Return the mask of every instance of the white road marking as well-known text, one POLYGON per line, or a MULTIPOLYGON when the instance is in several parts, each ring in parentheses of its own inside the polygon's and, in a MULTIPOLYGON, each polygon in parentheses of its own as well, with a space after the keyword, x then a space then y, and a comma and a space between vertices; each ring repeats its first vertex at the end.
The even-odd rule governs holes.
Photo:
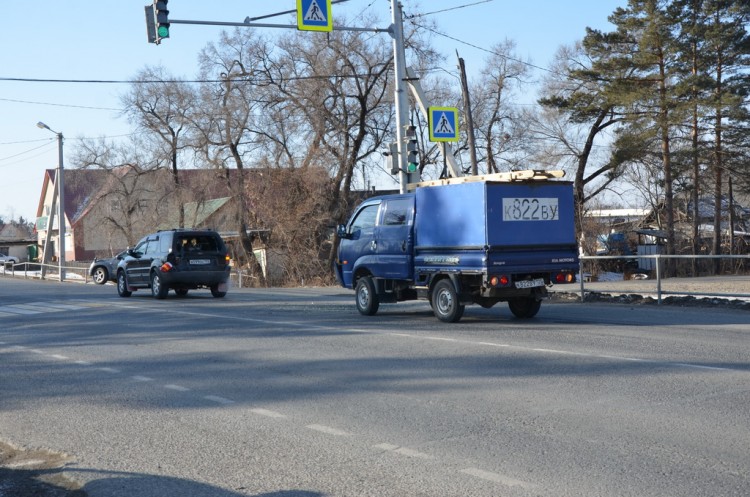
POLYGON ((203 397, 204 399, 212 401, 223 405, 228 405, 233 404, 236 402, 230 399, 218 396, 210 395, 208 395, 203 397))
POLYGON ((306 425, 306 428, 320 432, 336 436, 349 436, 350 433, 330 427, 323 425, 316 424, 306 425))
POLYGON ((189 388, 178 385, 172 384, 166 384, 168 385, 164 385, 164 388, 176 391, 185 392, 190 390, 189 388))
POLYGON ((117 369, 108 367, 99 367, 98 370, 105 372, 116 374, 116 373, 120 373, 121 371, 117 369))
POLYGON ((82 360, 76 360, 78 361, 74 361, 74 363, 79 365, 86 366, 91 366, 92 364, 91 362, 82 360))
POLYGON ((417 458, 427 460, 431 460, 436 458, 431 455, 412 449, 391 444, 384 443, 373 446, 378 449, 390 452, 397 453, 409 457, 417 458))
POLYGON ((259 415, 274 418, 286 418, 286 415, 282 414, 278 412, 266 409, 259 408, 256 408, 249 410, 253 413, 259 415))
POLYGON ((131 376, 132 379, 136 381, 143 382, 147 382, 154 381, 153 378, 148 377, 144 376, 136 375, 135 376, 131 376))
POLYGON ((12 305, 0 307, 0 312, 15 314, 20 315, 32 315, 44 313, 40 311, 32 309, 26 309, 23 305, 19 304, 17 305, 12 305))
POLYGON ((32 303, 28 305, 38 306, 45 309, 60 310, 80 310, 84 309, 84 307, 73 305, 58 303, 36 302, 38 303, 32 303))
POLYGON ((58 354, 50 354, 49 357, 54 358, 60 360, 68 360, 69 358, 69 357, 64 355, 58 354))
POLYGON ((574 356, 578 357, 642 363, 662 367, 674 367, 718 371, 740 371, 744 372, 747 370, 697 364, 675 362, 671 362, 663 360, 648 359, 624 356, 619 356, 604 354, 599 354, 543 348, 527 347, 508 344, 488 342, 477 342, 469 340, 464 340, 430 336, 424 336, 402 333, 387 333, 391 336, 402 337, 421 340, 431 340, 448 341, 468 345, 475 345, 496 347, 522 351, 529 351, 547 354, 574 356))
POLYGON ((476 468, 468 468, 460 470, 462 473, 479 478, 484 480, 502 484, 503 485, 511 487, 521 487, 527 489, 534 488, 534 485, 528 482, 508 477, 497 473, 486 471, 476 468))

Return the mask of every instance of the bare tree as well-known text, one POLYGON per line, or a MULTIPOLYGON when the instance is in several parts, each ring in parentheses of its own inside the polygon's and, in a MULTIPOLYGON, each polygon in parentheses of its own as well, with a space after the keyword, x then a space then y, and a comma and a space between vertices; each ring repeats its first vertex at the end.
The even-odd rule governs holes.
MULTIPOLYGON (((515 104, 530 75, 530 66, 515 53, 515 42, 506 39, 504 42, 493 45, 490 50, 493 54, 487 59, 478 80, 471 90, 474 123, 477 133, 478 162, 484 162, 487 173, 500 172, 501 168, 498 162, 504 154, 510 152, 512 147, 519 147, 523 142, 527 120, 521 119, 521 113, 515 104)), ((509 168, 515 166, 511 155, 507 155, 503 158, 511 164, 509 168)))
MULTIPOLYGON (((133 125, 148 132, 145 139, 153 145, 154 156, 167 165, 178 193, 180 193, 180 180, 178 172, 178 152, 190 146, 184 136, 188 133, 190 122, 188 117, 193 112, 197 99, 194 89, 189 85, 168 74, 163 67, 146 67, 137 74, 128 92, 121 96, 121 101, 124 107, 124 113, 133 125)), ((178 203, 179 215, 179 226, 184 228, 184 199, 178 203)))

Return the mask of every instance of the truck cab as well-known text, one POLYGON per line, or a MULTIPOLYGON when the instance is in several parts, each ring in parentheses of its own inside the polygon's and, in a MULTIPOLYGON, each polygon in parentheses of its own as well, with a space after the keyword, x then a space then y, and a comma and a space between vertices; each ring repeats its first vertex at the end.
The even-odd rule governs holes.
POLYGON ((338 234, 340 239, 337 270, 340 283, 347 288, 353 288, 360 276, 377 274, 378 277, 409 280, 413 275, 413 262, 414 236, 413 231, 415 198, 414 194, 404 194, 371 198, 358 207, 347 224, 338 226, 338 234))

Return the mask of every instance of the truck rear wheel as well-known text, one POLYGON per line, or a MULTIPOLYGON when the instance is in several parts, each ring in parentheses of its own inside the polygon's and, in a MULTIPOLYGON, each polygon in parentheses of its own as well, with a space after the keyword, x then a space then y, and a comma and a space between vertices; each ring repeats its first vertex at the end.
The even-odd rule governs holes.
POLYGON ((458 295, 452 282, 448 279, 444 279, 437 282, 432 290, 431 299, 431 303, 435 316, 440 320, 444 322, 454 323, 460 320, 464 312, 465 306, 460 303, 458 295))
POLYGON ((356 305, 359 312, 364 315, 375 315, 379 307, 379 300, 372 277, 365 276, 358 279, 355 291, 356 299, 356 305))
POLYGON ((516 297, 508 300, 509 308, 514 315, 519 318, 530 318, 535 316, 541 308, 541 301, 537 300, 533 297, 516 297))

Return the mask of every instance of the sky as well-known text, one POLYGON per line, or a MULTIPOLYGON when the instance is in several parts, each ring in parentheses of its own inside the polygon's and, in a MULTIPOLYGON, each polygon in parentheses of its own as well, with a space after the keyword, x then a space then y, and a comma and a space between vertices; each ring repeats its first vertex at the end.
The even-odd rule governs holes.
MULTIPOLYGON (((218 26, 172 24, 169 38, 157 46, 147 42, 144 8, 150 0, 38 0, 33 2, 0 0, 0 215, 5 219, 35 220, 45 171, 58 166, 58 145, 56 132, 64 135, 64 166, 73 167, 68 158, 81 138, 123 139, 134 130, 121 114, 120 96, 128 90, 128 83, 37 81, 42 80, 128 81, 145 66, 164 66, 169 73, 190 79, 196 75, 198 54, 207 43, 216 41, 222 29, 234 29, 218 26), (35 125, 43 121, 54 133, 35 125)), ((470 80, 489 55, 486 49, 509 38, 515 42, 518 55, 537 66, 546 67, 560 46, 574 43, 584 36, 586 27, 605 30, 613 28, 606 19, 616 8, 627 4, 627 0, 435 0, 426 1, 401 0, 405 16, 412 12, 428 12, 444 36, 434 36, 434 43, 445 56, 445 71, 456 73, 456 50, 464 60, 470 80)), ((172 0, 168 3, 170 20, 241 22, 246 18, 296 9, 296 0, 224 0, 220 1, 172 0)), ((386 28, 391 23, 390 0, 350 0, 332 6, 335 30, 337 13, 353 19, 360 13, 370 13, 382 21, 374 27, 386 28)), ((295 23, 294 15, 285 15, 258 22, 291 25, 295 23)), ((265 30, 270 37, 282 33, 283 29, 255 28, 265 30)))

